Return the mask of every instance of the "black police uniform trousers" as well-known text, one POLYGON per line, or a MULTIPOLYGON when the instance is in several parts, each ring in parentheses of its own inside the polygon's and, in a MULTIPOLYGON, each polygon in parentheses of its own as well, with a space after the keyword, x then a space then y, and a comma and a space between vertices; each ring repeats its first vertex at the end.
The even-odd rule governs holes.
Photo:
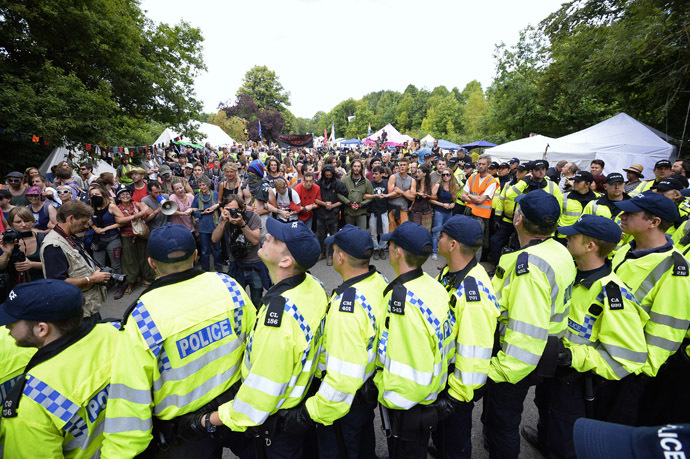
POLYGON ((433 442, 443 459, 470 459, 472 455, 471 430, 472 428, 472 412, 474 405, 474 401, 468 402, 461 402, 453 413, 447 418, 439 423, 438 428, 432 434, 433 442))
POLYGON ((569 367, 558 367, 555 377, 545 379, 535 387, 535 404, 538 408, 539 418, 537 429, 539 443, 547 449, 549 458, 576 458, 573 436, 573 428, 577 419, 587 417, 598 420, 628 425, 635 425, 637 417, 637 405, 642 392, 642 381, 637 375, 630 375, 619 381, 606 380, 596 375, 580 373, 569 367), (585 378, 591 378, 594 398, 588 410, 586 399, 585 378))
MULTIPOLYGON (((194 457, 214 459, 222 459, 223 446, 218 442, 210 437, 195 441, 187 441, 179 439, 177 440, 173 439, 172 442, 165 445, 160 445, 156 438, 152 440, 146 450, 137 456, 138 459, 185 459, 190 457, 194 457)), ((154 436, 158 434, 155 430, 154 436)))
POLYGON ((517 459, 520 451, 520 440, 519 429, 524 402, 530 386, 538 384, 543 379, 534 371, 520 381, 514 384, 505 382, 495 383, 490 378, 487 382, 484 398, 484 410, 482 414, 482 421, 484 425, 484 431, 489 447, 489 458, 494 459, 517 459))
MULTIPOLYGON (((224 446, 229 448, 233 453, 241 459, 290 459, 299 458, 299 459, 316 457, 316 446, 312 436, 311 445, 304 440, 311 434, 299 435, 293 435, 278 429, 267 439, 262 436, 250 436, 251 434, 241 434, 233 436, 231 440, 225 442, 224 446)), ((202 454, 187 456, 203 458, 202 454)))
POLYGON ((490 239, 489 254, 491 258, 491 262, 497 265, 501 256, 503 247, 507 246, 511 235, 515 232, 514 226, 510 223, 508 223, 501 219, 496 230, 493 234, 490 239))
POLYGON ((341 430, 348 458, 354 458, 371 459, 375 458, 374 410, 376 405, 363 403, 356 406, 354 404, 348 413, 334 424, 329 426, 317 425, 316 434, 318 442, 318 458, 341 458, 340 449, 337 436, 337 428, 341 430))
POLYGON ((690 361, 685 350, 687 339, 677 352, 667 359, 666 363, 661 367, 655 378, 646 378, 644 392, 639 405, 639 426, 656 426, 660 425, 690 422, 690 361))

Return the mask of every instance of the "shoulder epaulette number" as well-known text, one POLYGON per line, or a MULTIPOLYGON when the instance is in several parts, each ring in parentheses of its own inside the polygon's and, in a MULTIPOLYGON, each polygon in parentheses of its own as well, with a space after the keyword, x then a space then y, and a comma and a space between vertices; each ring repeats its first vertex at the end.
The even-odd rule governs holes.
POLYGON ((265 317, 264 325, 272 327, 281 327, 282 317, 286 300, 283 296, 279 295, 272 299, 267 309, 265 317))
POLYGON ((673 276, 677 276, 686 277, 689 275, 688 268, 688 263, 686 259, 678 252, 674 251, 672 256, 674 261, 674 269, 673 276))
POLYGON ((402 285, 395 285, 392 293, 389 305, 390 312, 396 314, 400 315, 404 315, 406 298, 407 294, 407 289, 402 285))
POLYGON ((612 281, 605 286, 606 294, 608 301, 610 310, 620 310, 624 309, 624 305, 622 296, 620 288, 621 287, 612 281))
POLYGON ((473 277, 468 276, 463 280, 465 292, 466 301, 471 302, 476 302, 480 301, 480 297, 477 282, 473 277))
POLYGON ((345 290, 342 295, 340 303, 339 310, 341 312, 354 313, 354 308, 356 293, 356 289, 351 287, 345 290))
POLYGON ((529 273, 529 268, 528 264, 529 260, 529 255, 527 252, 523 252, 518 255, 517 259, 515 271, 517 276, 523 275, 529 273))

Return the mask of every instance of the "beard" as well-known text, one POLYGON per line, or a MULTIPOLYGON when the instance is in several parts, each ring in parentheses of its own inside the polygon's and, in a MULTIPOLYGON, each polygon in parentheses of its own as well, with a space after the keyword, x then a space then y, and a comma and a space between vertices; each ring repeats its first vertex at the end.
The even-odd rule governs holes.
POLYGON ((24 348, 40 348, 42 345, 42 341, 32 333, 34 332, 32 331, 26 336, 15 340, 16 346, 24 348))

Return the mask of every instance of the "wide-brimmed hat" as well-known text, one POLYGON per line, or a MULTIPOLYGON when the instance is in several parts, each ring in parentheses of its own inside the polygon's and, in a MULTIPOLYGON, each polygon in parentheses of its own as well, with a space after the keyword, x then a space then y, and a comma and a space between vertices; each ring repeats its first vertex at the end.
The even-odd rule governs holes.
POLYGON ((637 174, 640 178, 644 178, 643 171, 644 167, 642 165, 638 164, 633 164, 628 168, 622 169, 626 172, 631 172, 637 174))
POLYGON ((131 175, 135 173, 142 174, 140 175, 144 175, 147 173, 146 172, 143 168, 137 167, 135 167, 125 173, 125 175, 129 178, 131 178, 131 175))

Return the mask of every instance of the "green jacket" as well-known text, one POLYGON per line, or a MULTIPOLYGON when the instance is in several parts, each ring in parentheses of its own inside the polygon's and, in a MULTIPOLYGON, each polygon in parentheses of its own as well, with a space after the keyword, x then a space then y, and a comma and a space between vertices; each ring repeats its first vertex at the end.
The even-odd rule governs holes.
POLYGON ((364 199, 364 194, 374 194, 373 184, 362 175, 360 179, 355 183, 351 175, 347 175, 341 180, 347 191, 347 195, 339 194, 337 195, 339 200, 344 203, 344 212, 346 216, 354 217, 367 214, 367 206, 371 199, 364 199), (354 209, 349 205, 352 203, 356 203, 360 205, 359 209, 354 209))

